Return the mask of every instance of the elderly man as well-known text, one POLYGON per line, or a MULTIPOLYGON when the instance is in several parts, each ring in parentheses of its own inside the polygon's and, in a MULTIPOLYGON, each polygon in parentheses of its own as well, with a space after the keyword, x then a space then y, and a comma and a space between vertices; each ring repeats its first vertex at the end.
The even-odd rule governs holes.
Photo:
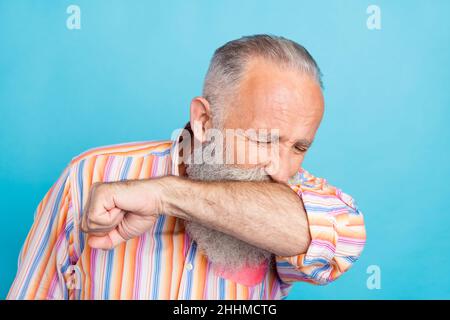
POLYGON ((8 295, 8 299, 285 299, 294 281, 304 281, 316 284, 327 284, 342 275, 360 257, 365 241, 365 229, 362 215, 350 196, 304 170, 301 164, 321 122, 324 106, 319 68, 303 46, 285 38, 266 35, 254 35, 229 42, 216 50, 207 73, 202 96, 193 98, 190 108, 190 122, 172 140, 131 143, 93 149, 74 158, 38 206, 34 224, 20 253, 18 273, 8 295))

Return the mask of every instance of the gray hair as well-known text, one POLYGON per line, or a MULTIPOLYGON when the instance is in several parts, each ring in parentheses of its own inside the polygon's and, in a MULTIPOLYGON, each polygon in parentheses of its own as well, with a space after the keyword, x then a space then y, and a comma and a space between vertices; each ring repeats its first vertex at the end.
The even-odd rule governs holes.
POLYGON ((211 60, 205 79, 203 89, 203 96, 210 103, 212 115, 213 127, 221 129, 226 116, 225 101, 231 94, 236 92, 247 63, 251 58, 260 57, 267 59, 281 66, 298 70, 303 73, 310 75, 317 80, 318 84, 322 87, 321 72, 316 62, 306 49, 298 43, 280 36, 262 34, 258 35, 246 36, 228 42, 216 50, 211 60))

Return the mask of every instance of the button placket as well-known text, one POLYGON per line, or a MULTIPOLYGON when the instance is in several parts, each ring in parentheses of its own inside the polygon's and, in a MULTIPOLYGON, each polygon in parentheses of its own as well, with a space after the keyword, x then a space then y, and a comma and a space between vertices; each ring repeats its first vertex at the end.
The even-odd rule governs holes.
POLYGON ((189 299, 190 294, 187 290, 188 280, 192 275, 191 274, 193 271, 194 267, 194 263, 196 252, 196 246, 195 242, 191 239, 189 248, 187 252, 182 276, 180 289, 179 294, 179 299, 189 299))

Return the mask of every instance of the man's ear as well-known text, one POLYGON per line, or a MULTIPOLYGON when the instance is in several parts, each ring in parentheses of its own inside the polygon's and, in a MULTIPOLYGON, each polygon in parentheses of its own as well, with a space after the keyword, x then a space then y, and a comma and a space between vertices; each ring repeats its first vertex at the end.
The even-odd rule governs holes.
POLYGON ((194 138, 198 140, 202 143, 206 140, 206 131, 212 127, 212 117, 210 109, 210 105, 208 101, 203 97, 199 96, 192 99, 190 107, 190 120, 191 128, 194 134, 194 138))

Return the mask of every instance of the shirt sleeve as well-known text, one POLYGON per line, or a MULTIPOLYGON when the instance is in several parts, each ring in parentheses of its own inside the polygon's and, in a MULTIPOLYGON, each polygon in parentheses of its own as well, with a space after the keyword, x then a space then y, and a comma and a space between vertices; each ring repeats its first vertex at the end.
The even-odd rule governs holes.
POLYGON ((68 299, 67 281, 70 276, 71 259, 69 253, 72 225, 70 215, 71 199, 70 192, 71 188, 70 181, 70 166, 68 166, 44 197, 39 204, 34 215, 34 222, 30 230, 19 254, 17 274, 6 299, 68 299))
POLYGON ((366 236, 363 216, 357 207, 355 202, 351 197, 340 190, 328 184, 325 179, 315 177, 302 169, 289 182, 290 186, 302 199, 307 215, 311 239, 310 245, 306 253, 293 256, 275 256, 276 267, 279 277, 284 283, 291 284, 296 281, 303 281, 321 285, 330 283, 346 272, 359 257, 365 244, 366 236))

